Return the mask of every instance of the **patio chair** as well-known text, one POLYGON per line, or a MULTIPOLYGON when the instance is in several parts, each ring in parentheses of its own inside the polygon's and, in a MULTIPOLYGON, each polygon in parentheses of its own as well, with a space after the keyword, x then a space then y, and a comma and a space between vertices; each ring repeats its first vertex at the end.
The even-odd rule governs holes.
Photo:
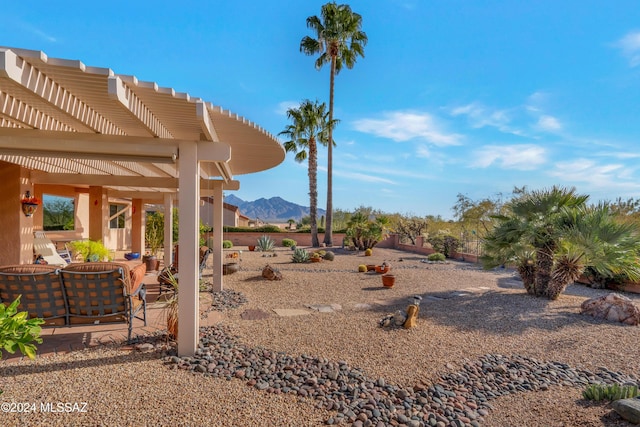
MULTIPOLYGON (((174 256, 174 263, 162 269, 158 275, 159 291, 160 295, 164 292, 174 292, 175 290, 170 281, 169 273, 179 280, 178 265, 178 245, 175 245, 174 256)), ((208 258, 213 250, 206 246, 201 246, 199 252, 200 252, 199 259, 199 278, 202 278, 202 273, 206 265, 208 258)))
POLYGON ((34 255, 40 259, 43 259, 47 264, 57 266, 63 267, 71 262, 71 254, 65 246, 64 250, 59 250, 56 246, 46 235, 43 231, 37 231, 33 233, 35 234, 33 246, 34 255))
POLYGON ((131 339, 134 318, 143 321, 147 326, 146 313, 146 290, 142 281, 146 271, 145 265, 141 264, 130 270, 126 264, 107 262, 91 262, 70 265, 59 272, 68 303, 69 317, 69 323, 104 322, 120 322, 124 320, 128 323, 128 343, 131 339), (138 314, 142 310, 142 317, 138 314))
POLYGON ((27 311, 30 318, 41 318, 45 320, 45 326, 68 324, 68 312, 66 295, 59 278, 59 268, 48 265, 35 265, 14 265, 0 267, 0 303, 9 304, 21 295, 18 311, 27 311))

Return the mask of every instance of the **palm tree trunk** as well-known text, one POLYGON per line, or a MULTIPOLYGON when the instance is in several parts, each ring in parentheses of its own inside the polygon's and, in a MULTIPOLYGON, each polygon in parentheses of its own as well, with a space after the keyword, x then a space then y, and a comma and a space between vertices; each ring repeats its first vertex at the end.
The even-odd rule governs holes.
POLYGON ((547 295, 548 290, 551 279, 554 257, 553 259, 554 249, 548 246, 548 245, 537 249, 536 254, 535 284, 535 295, 538 297, 547 295))
POLYGON ((317 219, 317 199, 318 195, 317 190, 317 149, 315 140, 311 139, 309 142, 309 157, 308 161, 309 172, 308 170, 309 178, 310 213, 310 221, 312 245, 314 247, 318 247, 319 245, 317 219))
POLYGON ((336 57, 332 54, 330 76, 330 89, 329 112, 329 122, 330 124, 328 134, 328 149, 327 154, 328 158, 327 171, 327 190, 325 231, 324 242, 327 247, 333 246, 332 239, 332 168, 333 128, 334 94, 335 69, 336 57))

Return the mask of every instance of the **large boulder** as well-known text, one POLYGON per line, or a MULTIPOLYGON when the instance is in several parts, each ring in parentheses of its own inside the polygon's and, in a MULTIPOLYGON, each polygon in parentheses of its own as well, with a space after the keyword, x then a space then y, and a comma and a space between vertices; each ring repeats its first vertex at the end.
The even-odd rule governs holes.
POLYGON ((614 401, 611 405, 616 412, 623 418, 628 421, 634 424, 640 424, 640 397, 629 399, 623 399, 614 401))
POLYGON ((581 313, 593 316, 597 318, 614 322, 618 322, 630 325, 640 325, 640 308, 636 305, 628 298, 617 293, 610 293, 604 296, 587 300, 582 303, 581 308, 581 313))
POLYGON ((263 268, 262 273, 262 277, 263 277, 268 280, 282 280, 282 273, 278 270, 274 268, 269 265, 267 265, 263 268))

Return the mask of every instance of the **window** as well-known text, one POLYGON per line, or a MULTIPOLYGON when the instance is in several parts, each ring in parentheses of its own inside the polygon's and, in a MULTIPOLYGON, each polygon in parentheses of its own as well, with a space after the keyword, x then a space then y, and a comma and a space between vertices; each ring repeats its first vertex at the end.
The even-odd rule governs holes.
POLYGON ((64 197, 45 194, 43 196, 43 228, 45 231, 52 230, 74 230, 74 198, 70 197, 64 197))
POLYGON ((128 205, 118 204, 109 204, 109 213, 110 217, 109 224, 110 229, 121 229, 125 228, 125 213, 127 209, 128 205))

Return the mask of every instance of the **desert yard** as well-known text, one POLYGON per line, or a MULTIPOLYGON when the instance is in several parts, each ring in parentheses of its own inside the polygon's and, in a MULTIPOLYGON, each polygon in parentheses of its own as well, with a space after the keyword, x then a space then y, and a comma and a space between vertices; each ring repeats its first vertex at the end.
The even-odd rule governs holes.
MULTIPOLYGON (((422 256, 390 249, 375 249, 372 257, 337 249, 334 262, 292 264, 288 248, 277 248, 275 258, 243 250, 240 271, 225 277, 225 289, 215 309, 222 311, 219 324, 202 333, 208 343, 195 361, 178 360, 159 344, 158 351, 142 352, 113 344, 30 361, 13 359, 0 362, 0 402, 37 403, 35 410, 2 413, 2 425, 122 425, 311 426, 335 423, 362 425, 602 426, 628 426, 607 404, 583 401, 581 381, 593 379, 609 382, 638 381, 640 328, 603 322, 580 314, 580 304, 586 299, 609 292, 572 284, 556 302, 528 296, 512 270, 484 271, 472 263, 425 263, 422 256), (422 296, 416 328, 379 327, 380 319, 399 310, 404 311, 415 295, 422 296), (357 273, 358 264, 377 264, 389 262, 397 279, 394 288, 384 288, 377 273, 357 273), (40 402, 86 403, 80 411, 45 411, 40 402), (282 271, 283 281, 266 281, 260 275, 266 263, 282 271), (333 376, 354 378, 350 386, 336 391, 333 376), (290 377, 300 378, 300 387, 291 387, 290 377), (358 400, 360 406, 346 407, 349 399, 358 400)), ((627 294, 639 303, 639 296, 627 294)))

